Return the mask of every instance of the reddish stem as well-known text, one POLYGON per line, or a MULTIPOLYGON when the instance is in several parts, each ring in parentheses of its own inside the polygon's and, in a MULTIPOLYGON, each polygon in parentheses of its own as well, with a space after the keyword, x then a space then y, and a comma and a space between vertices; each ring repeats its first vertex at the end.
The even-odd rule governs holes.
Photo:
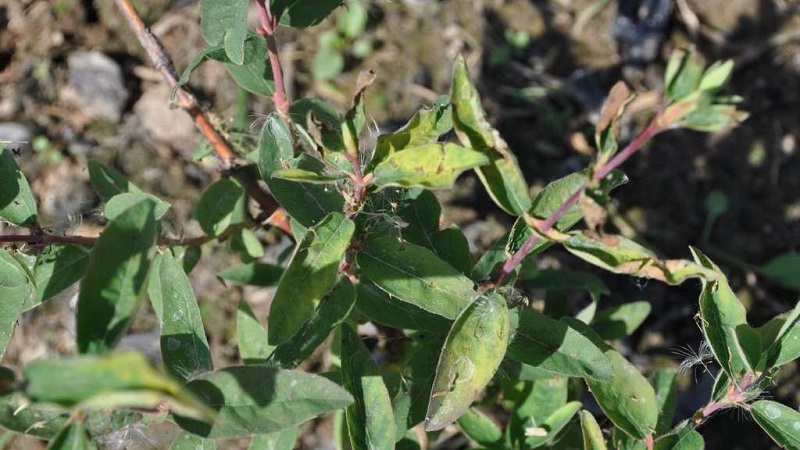
POLYGON ((273 94, 273 99, 277 112, 291 130, 291 124, 289 116, 289 101, 286 93, 284 77, 279 53, 276 40, 274 36, 278 26, 278 19, 271 13, 269 3, 264 0, 258 0, 256 1, 261 28, 258 30, 265 38, 267 43, 268 55, 275 85, 275 90, 273 94))
MULTIPOLYGON (((621 151, 617 154, 603 166, 596 168, 592 178, 593 181, 599 181, 621 165, 641 148, 651 138, 664 129, 659 124, 659 116, 656 116, 642 132, 621 151)), ((495 275, 491 284, 500 285, 505 279, 524 259, 532 250, 540 238, 535 233, 507 260, 495 275)), ((561 217, 574 205, 578 202, 583 191, 588 185, 588 181, 584 181, 576 192, 575 192, 566 200, 548 217, 540 223, 538 228, 540 232, 545 233, 551 230, 561 217)))

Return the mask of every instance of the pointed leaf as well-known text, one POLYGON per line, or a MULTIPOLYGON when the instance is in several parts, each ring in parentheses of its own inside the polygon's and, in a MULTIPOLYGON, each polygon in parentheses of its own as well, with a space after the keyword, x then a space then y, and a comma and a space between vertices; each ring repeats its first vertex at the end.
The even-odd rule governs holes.
POLYGON ((792 312, 780 315, 774 318, 758 329, 765 352, 765 362, 766 368, 775 367, 779 367, 800 357, 800 319, 797 314, 800 313, 800 301, 792 312))
POLYGON ((580 420, 582 429, 584 450, 608 450, 601 430, 596 420, 592 414, 586 410, 582 410, 580 413, 580 420))
POLYGON ((47 450, 88 450, 96 448, 94 444, 90 442, 89 435, 81 422, 73 422, 62 429, 53 439, 49 444, 47 450))
POLYGON ((272 174, 278 170, 288 168, 294 158, 294 146, 291 134, 284 123, 276 114, 272 114, 267 119, 262 129, 260 138, 258 167, 261 175, 274 197, 286 210, 289 215, 306 227, 313 225, 325 217, 328 213, 343 210, 344 200, 338 191, 330 187, 273 178, 272 174))
POLYGON ((247 16, 249 0, 236 0, 232 1, 222 0, 201 0, 201 25, 203 37, 210 46, 223 45, 226 53, 233 63, 241 65, 244 61, 244 42, 248 31, 247 16))
POLYGON ((508 350, 509 357, 521 362, 552 372, 568 376, 607 380, 612 376, 612 369, 608 360, 599 347, 568 324, 548 317, 530 308, 520 308, 518 315, 518 322, 515 327, 512 319, 512 330, 508 350))
POLYGON ((764 431, 777 443, 782 447, 789 449, 795 449, 800 448, 800 412, 779 403, 768 400, 759 400, 751 405, 751 412, 755 420, 764 431))
POLYGON ((629 336, 643 323, 650 313, 651 309, 650 303, 646 301, 639 301, 625 304, 603 310, 596 315, 590 325, 600 337, 605 340, 611 340, 629 336))
POLYGON ((786 252, 772 259, 758 269, 759 273, 785 287, 789 289, 800 290, 800 277, 797 276, 797 268, 800 267, 800 253, 794 252, 786 252))
POLYGON ((293 169, 283 169, 274 171, 271 177, 286 180, 301 182, 324 184, 334 183, 343 179, 347 176, 343 173, 333 175, 321 174, 308 170, 295 168, 293 169))
POLYGON ((348 324, 342 327, 342 371, 344 387, 355 397, 356 401, 347 407, 345 412, 352 448, 385 449, 393 449, 395 441, 395 428, 393 412, 389 394, 376 365, 367 349, 356 332, 348 324))
POLYGON ((77 336, 78 350, 82 353, 102 353, 112 349, 125 334, 146 292, 145 282, 156 235, 156 225, 154 215, 155 203, 146 198, 128 209, 105 227, 93 249, 86 274, 81 283, 77 309, 77 336))
POLYGON ((586 325, 574 319, 566 318, 564 320, 585 335, 596 345, 604 350, 605 355, 611 364, 612 376, 610 380, 602 381, 586 379, 587 384, 604 413, 616 426, 635 438, 642 439, 654 432, 657 422, 659 410, 654 389, 636 367, 629 362, 619 353, 606 344, 586 325))
POLYGON ((14 160, 12 152, 0 143, 0 218, 18 226, 36 225, 38 219, 36 204, 30 186, 14 160))
POLYGON ((311 315, 322 298, 335 284, 340 264, 349 245, 355 229, 354 223, 340 213, 331 213, 317 225, 309 229, 302 240, 298 245, 293 258, 282 277, 271 306, 268 330, 270 344, 277 345, 289 339, 311 315))
POLYGON ((748 368, 748 364, 744 357, 738 349, 738 341, 736 335, 736 328, 741 325, 746 325, 746 310, 731 289, 725 276, 714 263, 698 250, 693 248, 692 251, 697 262, 710 270, 718 272, 716 281, 705 282, 699 299, 703 331, 706 338, 716 359, 723 369, 733 380, 737 380, 748 368))
POLYGON ((91 250, 87 247, 72 245, 59 244, 46 247, 37 257, 33 270, 37 288, 37 297, 24 305, 24 309, 30 309, 60 293, 81 279, 84 275, 88 266, 91 250))
POLYGON ((335 9, 343 4, 343 0, 317 0, 313 2, 309 2, 301 0, 274 0, 272 3, 272 10, 275 15, 280 18, 281 25, 296 28, 303 28, 315 25, 319 23, 323 20, 335 9))
POLYGON ((264 364, 267 359, 273 352, 276 347, 269 345, 267 332, 256 317, 246 300, 241 299, 239 303, 237 311, 236 334, 239 352, 241 359, 244 364, 264 364))
POLYGON ((435 143, 415 147, 407 148, 390 155, 374 168, 374 183, 379 186, 397 185, 406 187, 413 186, 420 186, 432 189, 448 188, 452 186, 456 179, 463 171, 488 164, 490 160, 484 153, 450 143, 442 144, 435 143))
POLYGON ((501 449, 506 448, 505 441, 503 433, 493 421, 487 416, 475 408, 469 408, 457 421, 460 428, 472 441, 487 449, 501 449))
POLYGON ((403 301, 379 288, 374 284, 362 278, 357 289, 357 309, 370 320, 377 323, 395 328, 402 329, 426 330, 445 334, 449 329, 452 322, 439 315, 433 314, 411 303, 403 301))
POLYGON ((379 136, 373 157, 365 172, 371 173, 375 166, 382 162, 392 154, 403 149, 437 142, 439 137, 452 129, 451 108, 449 100, 446 96, 442 96, 429 108, 424 108, 419 111, 400 129, 392 133, 379 136))
POLYGON ((36 291, 26 269, 19 260, 6 250, 0 249, 0 298, 2 302, 0 306, 0 359, 4 355, 17 321, 26 303, 33 303, 36 296, 36 291))
POLYGON ((656 279, 672 285, 680 284, 690 278, 698 278, 702 280, 714 280, 718 275, 712 270, 687 260, 660 260, 654 253, 642 246, 622 236, 606 234, 601 236, 589 231, 572 233, 568 239, 563 242, 564 247, 573 254, 588 262, 611 272, 645 278, 656 279))
POLYGON ((49 402, 68 407, 75 406, 94 409, 126 407, 155 408, 162 403, 166 403, 176 413, 204 419, 210 418, 213 414, 209 409, 190 394, 175 380, 154 368, 144 356, 136 352, 126 351, 103 356, 86 355, 48 360, 40 360, 27 365, 23 371, 25 382, 25 394, 34 401, 49 402))
POLYGON ((458 316, 447 336, 437 367, 426 417, 426 431, 433 431, 441 429, 458 419, 469 407, 492 378, 505 355, 509 328, 508 309, 504 298, 495 293, 481 294, 458 316))
POLYGON ((649 381, 655 391, 659 409, 658 421, 655 429, 656 435, 662 435, 671 428, 675 411, 677 393, 676 380, 677 372, 673 369, 658 369, 649 376, 649 381))
POLYGON ((202 422, 176 414, 175 421, 184 430, 208 438, 218 438, 244 436, 274 432, 297 425, 321 414, 343 408, 353 402, 352 396, 338 385, 322 377, 316 375, 261 366, 235 366, 215 371, 201 376, 188 383, 188 388, 218 412, 213 423, 202 422))
POLYGON ((312 354, 317 348, 329 335, 334 328, 345 321, 354 307, 356 299, 355 289, 347 278, 342 278, 330 292, 323 298, 310 317, 290 339, 277 346, 270 360, 280 367, 288 369, 296 367, 312 354))
MULTIPOLYGON (((559 376, 551 377, 549 373, 545 372, 544 378, 538 378, 532 381, 519 381, 511 388, 504 388, 504 394, 508 401, 513 401, 513 407, 506 432, 516 446, 523 446, 526 437, 525 430, 533 424, 540 424, 545 422, 550 416, 567 403, 568 395, 568 378, 559 376)), ((521 380, 525 377, 522 372, 514 378, 521 380)))
POLYGON ((117 195, 123 193, 137 193, 142 191, 128 180, 118 171, 110 167, 104 165, 94 160, 89 160, 88 165, 90 182, 95 190, 101 198, 103 202, 107 202, 117 195))
POLYGON ((368 241, 365 248, 358 253, 357 261, 364 275, 372 282, 390 295, 424 310, 453 321, 474 296, 473 282, 454 268, 438 258, 428 249, 406 242, 400 242, 392 237, 380 237, 368 241))
POLYGON ((211 355, 201 316, 201 312, 187 276, 182 267, 181 262, 166 251, 158 257, 159 261, 154 265, 159 271, 151 275, 160 277, 162 313, 158 315, 161 323, 161 352, 165 368, 172 374, 183 381, 193 378, 198 375, 213 370, 211 355))
POLYGON ((274 286, 278 283, 284 271, 282 267, 270 264, 256 262, 252 263, 242 264, 229 267, 218 273, 220 277, 233 283, 239 285, 248 285, 265 287, 274 286))
POLYGON ((688 426, 682 428, 678 431, 663 436, 655 441, 653 448, 655 450, 703 450, 705 446, 703 438, 699 432, 688 426))
POLYGON ((117 194, 107 201, 104 211, 104 215, 107 220, 113 220, 129 207, 144 199, 150 199, 156 203, 155 212, 155 216, 156 220, 160 220, 167 212, 170 206, 167 202, 163 201, 152 195, 141 192, 129 192, 117 194))
POLYGON ((581 402, 575 401, 562 406, 552 414, 542 423, 537 424, 532 422, 528 423, 525 430, 525 445, 529 448, 537 448, 552 442, 561 430, 563 430, 574 416, 582 407, 581 402))
POLYGON ((459 56, 454 65, 451 94, 453 126, 462 144, 483 153, 490 159, 491 163, 476 169, 479 177, 495 203, 508 213, 517 216, 529 211, 532 204, 525 179, 515 157, 497 131, 490 125, 485 116, 478 93, 475 87, 471 84, 464 59, 459 56))
POLYGON ((52 403, 33 403, 20 392, 14 392, 0 398, 0 424, 3 428, 17 432, 39 437, 45 439, 52 439, 65 425, 69 417, 69 411, 52 403))
POLYGON ((243 221, 246 213, 246 201, 244 189, 236 180, 225 178, 214 183, 205 190, 195 209, 195 216, 204 232, 211 236, 220 236, 229 226, 243 221))

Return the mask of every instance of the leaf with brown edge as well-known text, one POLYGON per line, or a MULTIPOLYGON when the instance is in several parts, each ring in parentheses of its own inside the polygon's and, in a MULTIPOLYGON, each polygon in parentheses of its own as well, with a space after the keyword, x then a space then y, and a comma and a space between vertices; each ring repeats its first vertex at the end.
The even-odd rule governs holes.
POLYGON ((567 250, 582 259, 592 264, 614 273, 659 280, 671 285, 677 285, 690 278, 697 278, 711 281, 716 280, 718 275, 715 271, 696 263, 683 259, 667 260, 659 259, 655 253, 631 240, 619 235, 604 234, 588 231, 571 233, 562 243, 567 250))

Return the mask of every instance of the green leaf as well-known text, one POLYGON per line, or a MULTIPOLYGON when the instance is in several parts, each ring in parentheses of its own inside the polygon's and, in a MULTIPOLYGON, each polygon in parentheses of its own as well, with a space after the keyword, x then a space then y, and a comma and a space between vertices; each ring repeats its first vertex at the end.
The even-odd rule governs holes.
POLYGON ((24 309, 30 309, 60 293, 81 279, 84 275, 88 266, 91 252, 90 248, 74 245, 59 244, 46 247, 37 257, 33 270, 37 288, 37 297, 24 305, 24 309))
POLYGON ((317 49, 312 62, 312 74, 316 80, 329 80, 337 76, 343 71, 345 64, 343 50, 347 45, 343 38, 337 33, 333 31, 327 31, 319 34, 317 40, 317 49))
POLYGON ((351 444, 355 449, 393 449, 395 442, 395 425, 391 401, 386 387, 375 363, 369 351, 364 345, 357 333, 348 324, 342 327, 342 366, 343 385, 355 397, 356 401, 347 407, 345 412, 351 444))
POLYGON ((321 376, 254 365, 229 367, 203 375, 189 382, 187 387, 218 412, 213 423, 202 422, 176 414, 175 421, 182 429, 206 438, 224 438, 276 432, 297 425, 321 414, 343 408, 353 402, 352 396, 338 385, 321 376))
POLYGON ((88 450, 97 448, 90 440, 86 430, 81 422, 73 422, 63 428, 53 439, 48 445, 47 450, 88 450))
POLYGON ((298 429, 297 427, 290 427, 281 431, 265 434, 256 435, 252 438, 247 450, 292 450, 297 439, 298 429))
POLYGON ((457 422, 462 431, 474 442, 487 449, 501 449, 506 448, 506 445, 503 433, 494 422, 493 420, 475 408, 469 408, 464 414, 460 416, 457 422))
POLYGON ((170 447, 170 450, 216 450, 217 446, 216 441, 210 439, 206 439, 188 432, 183 431, 175 438, 170 447))
POLYGON ((650 313, 651 309, 650 303, 646 301, 637 301, 609 308, 599 312, 591 323, 591 326, 600 337, 605 340, 611 340, 629 336, 641 325, 650 313))
POLYGON ((346 37, 350 39, 358 38, 364 32, 368 18, 366 9, 360 0, 348 0, 345 9, 339 17, 337 23, 337 29, 346 37))
POLYGON ((567 269, 542 269, 529 276, 520 275, 520 279, 526 287, 532 289, 555 290, 562 290, 581 289, 589 292, 593 298, 597 300, 603 295, 610 295, 611 291, 602 279, 590 273, 581 271, 575 271, 567 269))
POLYGON ((766 368, 775 367, 779 367, 800 357, 800 313, 800 302, 798 302, 793 311, 779 315, 757 329, 763 344, 765 361, 766 368))
POLYGON ((573 254, 592 264, 614 273, 659 280, 671 285, 680 284, 690 278, 698 278, 702 280, 714 280, 717 275, 713 270, 687 260, 661 260, 650 250, 622 236, 607 234, 600 236, 588 231, 572 233, 563 243, 564 247, 573 254))
POLYGON ((655 430, 656 435, 661 435, 668 431, 672 426, 676 403, 676 378, 677 372, 673 369, 658 369, 649 376, 649 383, 653 386, 658 404, 659 410, 658 420, 655 430))
POLYGON ((407 390, 411 399, 411 404, 408 414, 406 425, 407 430, 414 427, 425 419, 437 365, 431 363, 439 359, 446 336, 435 333, 425 332, 409 333, 409 338, 404 347, 403 378, 406 382, 407 390))
POLYGON ((589 411, 583 410, 579 413, 582 430, 584 450, 606 450, 607 448, 602 432, 594 416, 589 411))
POLYGON ((371 321, 394 328, 403 329, 425 330, 442 333, 446 333, 452 322, 439 315, 433 314, 411 303, 403 301, 379 288, 374 284, 366 279, 362 279, 357 288, 357 309, 371 321))
POLYGON ((180 87, 188 83, 191 75, 200 65, 209 60, 221 62, 234 80, 240 87, 252 93, 266 97, 270 97, 275 90, 269 58, 264 56, 268 53, 265 37, 251 32, 244 42, 243 53, 243 62, 239 64, 233 62, 222 45, 210 46, 205 48, 191 60, 178 81, 177 86, 180 87))
POLYGON ((663 436, 656 440, 653 447, 654 450, 703 450, 705 446, 702 436, 695 430, 689 426, 685 426, 677 431, 663 436))
POLYGON ((239 254, 240 258, 246 262, 250 262, 259 258, 263 257, 265 252, 260 240, 252 230, 244 228, 234 233, 230 239, 230 245, 232 250, 239 254))
POLYGON ((453 321, 474 297, 473 282, 454 268, 435 256, 430 250, 407 242, 400 242, 392 237, 381 237, 370 240, 357 256, 358 264, 364 276, 384 291, 402 301, 409 303, 430 313, 436 314, 453 321))
POLYGON ((28 182, 18 167, 11 151, 7 149, 0 142, 0 218, 18 226, 27 226, 37 224, 38 218, 36 204, 28 182))
POLYGON ((634 438, 625 432, 614 426, 611 438, 612 447, 621 450, 647 450, 647 446, 644 440, 634 438))
POLYGON ((25 382, 24 394, 34 401, 47 402, 69 407, 75 406, 88 409, 100 409, 124 407, 155 408, 162 403, 168 405, 173 412, 197 418, 209 419, 214 413, 188 392, 175 380, 154 368, 144 356, 136 352, 126 351, 103 356, 87 355, 48 360, 40 360, 27 365, 23 371, 25 382))
POLYGON ((699 85, 699 90, 707 91, 713 93, 724 87, 729 80, 734 66, 733 60, 728 60, 726 61, 716 61, 705 71, 699 85))
POLYGON ((764 431, 778 444, 783 448, 792 449, 800 448, 800 412, 779 403, 768 400, 760 400, 753 403, 750 410, 755 420, 764 431))
POLYGON ((275 16, 280 17, 280 24, 286 26, 296 28, 303 28, 315 25, 319 23, 324 19, 335 9, 343 4, 343 0, 318 0, 311 2, 300 0, 273 0, 272 5, 272 11, 275 16))
POLYGON ((374 183, 379 186, 397 185, 406 187, 413 186, 420 186, 432 189, 438 189, 451 187, 457 178, 463 171, 488 164, 490 160, 484 153, 454 144, 433 143, 404 149, 393 153, 376 166, 373 173, 374 177, 374 183))
POLYGON ((333 175, 319 174, 312 171, 301 169, 280 169, 272 173, 273 178, 276 178, 293 181, 310 183, 327 184, 334 183, 343 179, 347 176, 342 173, 333 175))
POLYGON ((601 348, 568 324, 548 317, 531 308, 520 308, 518 314, 518 322, 515 326, 512 314, 512 330, 508 350, 508 356, 518 361, 555 373, 573 377, 582 377, 587 379, 608 380, 612 375, 612 368, 608 359, 601 348))
MULTIPOLYGON (((432 192, 422 189, 400 190, 403 194, 401 198, 395 201, 391 197, 387 199, 390 208, 394 209, 403 226, 399 228, 399 237, 415 244, 425 247, 463 273, 468 275, 472 265, 471 255, 468 242, 466 238, 457 227, 448 228, 443 230, 439 230, 439 221, 441 214, 440 204, 432 192), (396 208, 391 207, 392 203, 397 204, 396 208)), ((375 213, 382 213, 380 209, 375 213)))
POLYGON ((141 193, 140 189, 128 180, 118 171, 110 167, 104 165, 94 160, 89 160, 88 165, 90 182, 104 203, 106 203, 118 194, 127 193, 141 193))
POLYGON ((269 345, 267 332, 255 315, 245 299, 241 299, 237 308, 236 335, 239 352, 241 359, 244 364, 263 364, 273 352, 276 347, 269 345))
POLYGON ((32 283, 26 267, 10 253, 0 248, 0 298, 2 302, 0 309, 0 359, 3 356, 10 340, 17 321, 26 304, 34 303, 36 296, 35 287, 32 283))
POLYGON ((345 321, 354 307, 356 299, 355 289, 347 278, 343 277, 321 301, 309 318, 291 338, 277 346, 270 360, 283 368, 294 368, 311 355, 328 336, 334 328, 345 321))
POLYGON ((468 408, 492 378, 504 357, 508 340, 509 322, 508 310, 505 299, 495 292, 477 296, 472 302, 456 319, 445 341, 437 367, 426 416, 425 431, 433 431, 441 429, 458 419, 468 408))
POLYGON ((412 147, 417 147, 437 142, 439 137, 452 129, 451 105, 447 96, 440 96, 430 108, 424 108, 419 111, 400 129, 392 133, 379 136, 372 159, 366 169, 366 173, 370 173, 375 167, 397 151, 412 147))
POLYGON ((267 287, 276 285, 279 281, 284 271, 282 267, 270 264, 256 263, 241 264, 229 267, 220 272, 219 276, 238 285, 247 285, 267 287))
POLYGON ((483 153, 490 159, 491 163, 476 170, 483 184, 496 204, 509 214, 519 216, 530 210, 532 204, 525 179, 514 155, 504 141, 486 119, 477 90, 471 83, 463 57, 459 56, 455 63, 451 88, 452 116, 454 128, 459 139, 463 145, 483 153))
POLYGON ((703 332, 710 346, 715 358, 731 379, 736 380, 745 372, 753 369, 748 367, 748 362, 739 349, 736 331, 737 327, 747 324, 745 308, 732 291, 725 276, 716 265, 697 249, 691 248, 697 262, 710 270, 717 271, 717 280, 704 282, 699 301, 703 332))
POLYGON ((582 408, 582 402, 574 401, 564 405, 550 415, 543 423, 537 424, 531 422, 527 424, 525 433, 526 437, 524 442, 527 448, 537 448, 552 442, 563 428, 564 429, 577 412, 582 408))
POLYGON ((65 425, 69 417, 69 412, 63 408, 49 403, 36 403, 27 398, 20 392, 13 392, 0 398, 0 424, 4 428, 20 433, 28 434, 45 439, 52 439, 65 425))
POLYGON ((284 123, 276 114, 272 114, 267 119, 262 130, 260 138, 258 167, 262 177, 275 198, 286 210, 290 216, 306 227, 312 226, 331 212, 344 210, 344 201, 340 193, 335 189, 325 186, 273 178, 272 174, 279 169, 290 168, 289 166, 294 159, 294 146, 291 134, 284 123))
MULTIPOLYGON (((544 371, 544 377, 529 381, 523 381, 524 376, 522 372, 523 368, 519 375, 515 374, 509 379, 518 380, 512 386, 508 386, 509 381, 504 388, 504 397, 513 404, 509 421, 506 429, 506 433, 517 447, 523 447, 526 435, 525 431, 530 425, 543 423, 555 412, 567 403, 568 393, 568 378, 559 376, 554 376, 544 371)), ((533 368, 526 365, 525 368, 533 368)))
POLYGON ((697 90, 703 76, 703 65, 696 53, 687 51, 675 51, 671 56, 665 71, 665 89, 668 99, 675 101, 686 97, 697 90))
POLYGON ((214 183, 205 190, 195 209, 195 216, 204 232, 211 236, 219 236, 231 225, 240 223, 244 220, 246 213, 246 200, 244 190, 238 182, 229 178, 225 178, 214 183))
POLYGON ((104 215, 107 220, 113 220, 128 208, 145 199, 149 199, 155 202, 155 219, 160 220, 167 212, 170 207, 168 203, 150 194, 146 194, 142 192, 129 192, 117 194, 107 201, 104 211, 104 215))
POLYGON ((112 349, 125 334, 146 292, 146 280, 156 235, 156 225, 154 215, 155 202, 145 199, 130 207, 104 228, 93 249, 86 274, 81 283, 77 307, 77 336, 78 350, 82 353, 102 353, 112 349))
POLYGON ((293 258, 282 277, 271 305, 268 330, 270 344, 277 345, 289 339, 311 315, 322 298, 335 284, 340 264, 349 245, 355 229, 354 223, 340 213, 331 213, 317 225, 309 229, 302 240, 298 245, 293 258))
POLYGON ((760 274, 788 289, 800 290, 800 277, 797 276, 797 268, 800 267, 800 253, 794 252, 786 252, 772 259, 758 269, 760 274))
POLYGON ((608 418, 618 427, 633 437, 643 439, 654 432, 657 423, 659 410, 654 389, 636 367, 628 361, 619 353, 606 344, 586 325, 576 320, 565 317, 565 321, 585 335, 597 346, 602 348, 611 365, 612 375, 609 380, 601 381, 587 378, 586 382, 599 405, 608 418))
POLYGON ((207 43, 212 46, 223 45, 226 53, 232 62, 240 65, 244 63, 244 45, 248 30, 247 15, 250 0, 236 0, 232 1, 222 0, 201 0, 201 24, 202 34, 207 43))
POLYGON ((213 370, 211 355, 201 316, 201 312, 187 276, 182 267, 182 263, 167 251, 158 257, 158 261, 154 266, 159 271, 152 275, 160 277, 161 297, 160 305, 163 311, 159 314, 161 329, 161 352, 165 368, 172 374, 184 382, 198 375, 213 370))

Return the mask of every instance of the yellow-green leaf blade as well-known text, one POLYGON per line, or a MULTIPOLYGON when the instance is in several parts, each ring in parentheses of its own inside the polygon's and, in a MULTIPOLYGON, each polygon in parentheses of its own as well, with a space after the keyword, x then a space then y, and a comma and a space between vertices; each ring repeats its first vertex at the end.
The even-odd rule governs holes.
POLYGON ((373 173, 376 186, 383 186, 396 185, 405 187, 420 186, 432 189, 446 188, 452 186, 458 176, 464 171, 489 163, 489 158, 481 152, 450 143, 442 144, 434 143, 401 150, 389 156, 376 166, 373 173))
POLYGON ((18 226, 35 225, 38 220, 36 205, 30 186, 15 161, 12 152, 0 143, 0 218, 18 226))

